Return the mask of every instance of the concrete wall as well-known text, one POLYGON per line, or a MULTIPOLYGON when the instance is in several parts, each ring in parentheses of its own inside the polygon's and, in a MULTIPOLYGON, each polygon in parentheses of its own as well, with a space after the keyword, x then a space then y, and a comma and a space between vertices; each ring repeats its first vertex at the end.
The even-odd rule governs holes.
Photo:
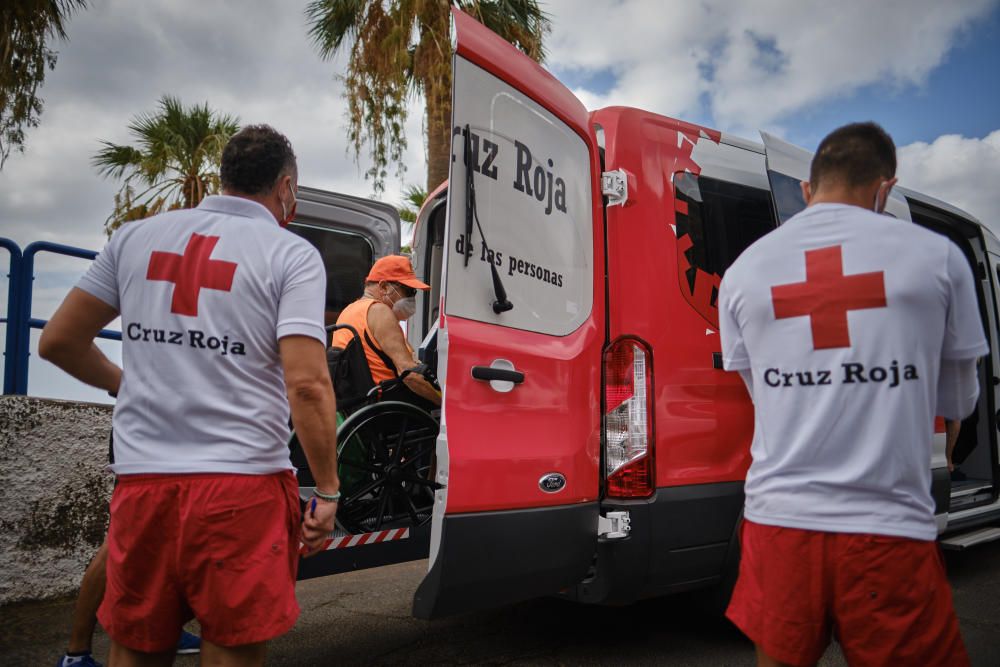
POLYGON ((108 440, 111 424, 111 406, 2 395, 0 399, 0 605, 15 601, 50 598, 74 594, 86 565, 103 540, 107 524, 108 507, 113 477, 103 469, 107 462, 108 440))

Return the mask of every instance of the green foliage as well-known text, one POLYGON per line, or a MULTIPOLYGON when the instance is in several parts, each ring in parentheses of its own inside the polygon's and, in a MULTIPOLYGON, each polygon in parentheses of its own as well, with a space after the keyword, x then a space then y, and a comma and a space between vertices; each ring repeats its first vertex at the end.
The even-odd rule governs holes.
POLYGON ((66 39, 65 23, 74 10, 86 8, 86 0, 3 0, 0 10, 0 170, 13 149, 24 152, 25 129, 38 126, 44 102, 37 94, 42 85, 47 71, 55 68, 58 54, 47 45, 51 38, 66 39))
POLYGON ((409 185, 404 188, 403 195, 403 200, 398 208, 401 222, 401 238, 408 241, 401 249, 402 254, 409 255, 411 251, 412 237, 417 217, 421 208, 428 197, 427 190, 415 185, 409 185))
POLYGON ((371 163, 365 177, 372 179, 375 193, 383 193, 390 163, 395 165, 396 174, 401 177, 405 168, 401 161, 407 144, 404 130, 410 98, 413 94, 423 95, 426 103, 425 130, 428 148, 428 190, 437 186, 447 175, 450 133, 451 45, 449 31, 451 5, 459 7, 536 60, 544 58, 543 39, 550 29, 549 19, 534 0, 311 0, 306 10, 309 33, 323 59, 328 59, 345 47, 349 53, 347 69, 342 78, 347 102, 348 137, 356 159, 360 160, 363 148, 368 145, 371 163))
POLYGON ((164 95, 159 102, 159 109, 154 113, 137 115, 127 128, 136 140, 136 145, 120 145, 105 141, 100 142, 105 146, 92 159, 92 163, 101 175, 123 181, 114 201, 114 209, 105 222, 105 230, 109 235, 123 223, 157 214, 163 211, 197 206, 206 195, 219 193, 219 168, 223 149, 231 136, 240 129, 238 117, 213 112, 207 103, 185 108, 177 98, 164 95))
POLYGON ((413 185, 407 185, 403 191, 403 200, 398 208, 401 220, 408 223, 415 223, 419 211, 427 198, 428 194, 427 190, 419 186, 413 185))

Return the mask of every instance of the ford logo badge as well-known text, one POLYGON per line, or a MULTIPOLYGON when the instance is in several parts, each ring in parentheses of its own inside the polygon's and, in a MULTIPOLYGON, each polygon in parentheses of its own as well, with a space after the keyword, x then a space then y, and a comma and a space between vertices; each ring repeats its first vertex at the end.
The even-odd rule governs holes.
POLYGON ((548 473, 539 480, 539 486, 543 492, 550 493, 555 493, 560 491, 566 486, 566 479, 561 473, 548 473))

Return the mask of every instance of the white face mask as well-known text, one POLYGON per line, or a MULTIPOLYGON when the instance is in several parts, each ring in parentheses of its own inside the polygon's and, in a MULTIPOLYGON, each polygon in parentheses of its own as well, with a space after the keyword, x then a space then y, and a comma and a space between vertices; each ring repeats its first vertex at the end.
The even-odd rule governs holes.
POLYGON ((416 303, 415 296, 403 298, 395 302, 393 306, 393 312, 400 321, 406 320, 414 315, 416 310, 416 303))
POLYGON ((398 320, 403 321, 411 317, 416 312, 415 296, 403 297, 395 285, 389 285, 389 289, 399 298, 394 302, 387 303, 392 309, 394 314, 398 320))

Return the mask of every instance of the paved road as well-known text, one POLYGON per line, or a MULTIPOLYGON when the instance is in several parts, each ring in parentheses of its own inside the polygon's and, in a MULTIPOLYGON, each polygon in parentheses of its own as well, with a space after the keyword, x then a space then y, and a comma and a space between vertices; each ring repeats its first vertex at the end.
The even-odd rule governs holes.
MULTIPOLYGON (((752 647, 730 624, 694 613, 688 600, 682 597, 648 601, 624 608, 589 607, 548 599, 430 622, 415 620, 410 615, 410 599, 427 566, 424 561, 300 583, 298 592, 303 612, 296 629, 271 645, 269 666, 352 665, 675 665, 710 666, 754 664, 752 647)), ((1000 666, 1000 542, 946 556, 963 633, 976 667, 1000 666)), ((71 601, 12 606, 0 610, 0 665, 53 665, 66 639, 72 606, 71 601)), ((845 664, 836 646, 819 663, 827 667, 845 664)), ((107 638, 99 633, 96 644, 97 655, 107 655, 107 638)), ((194 667, 196 658, 178 658, 180 667, 194 667)))

